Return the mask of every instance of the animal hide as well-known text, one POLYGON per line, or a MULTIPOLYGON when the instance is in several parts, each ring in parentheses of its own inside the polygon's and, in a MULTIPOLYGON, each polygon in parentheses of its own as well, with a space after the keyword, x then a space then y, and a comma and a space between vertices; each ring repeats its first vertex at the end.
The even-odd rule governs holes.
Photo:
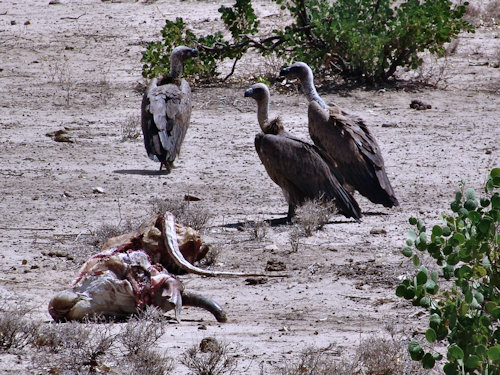
MULTIPOLYGON (((181 252, 182 262, 192 262, 202 259, 209 249, 203 244, 197 232, 191 228, 176 224, 172 214, 152 216, 136 230, 130 233, 108 239, 100 253, 93 256, 81 267, 79 274, 70 288, 56 295, 49 303, 49 312, 55 320, 80 320, 88 317, 99 316, 124 317, 137 312, 147 305, 157 306, 165 311, 174 310, 177 320, 180 316, 184 287, 173 273, 182 272, 181 268, 176 265, 180 262, 172 259, 167 246, 176 247, 171 241, 176 241, 178 248, 173 252, 181 252), (175 226, 175 235, 171 232, 175 226), (174 238, 165 239, 167 235, 174 238)), ((209 306, 199 306, 224 316, 222 309, 216 303, 205 298, 209 306)))

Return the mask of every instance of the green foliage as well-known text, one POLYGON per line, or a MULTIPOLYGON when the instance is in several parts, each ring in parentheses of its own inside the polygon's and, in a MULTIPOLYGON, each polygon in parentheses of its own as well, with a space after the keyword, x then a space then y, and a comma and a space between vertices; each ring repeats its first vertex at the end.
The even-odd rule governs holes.
MULTIPOLYGON (((168 74, 170 69, 170 53, 176 46, 183 45, 189 46, 210 45, 214 45, 218 43, 223 43, 223 37, 221 32, 218 32, 213 35, 198 37, 191 31, 186 26, 182 18, 176 18, 175 22, 167 19, 162 32, 162 41, 149 43, 142 56, 143 68, 143 76, 146 78, 151 78, 161 74, 168 74)), ((216 60, 220 59, 217 53, 201 48, 197 59, 190 59, 184 63, 184 76, 191 77, 195 80, 202 80, 217 76, 217 64, 216 60)))
POLYGON ((419 52, 427 51, 438 54, 444 53, 443 44, 450 41, 461 31, 473 31, 472 26, 463 19, 467 3, 455 5, 449 0, 405 0, 399 3, 392 0, 339 0, 332 2, 325 0, 273 0, 291 15, 291 24, 271 30, 271 34, 255 40, 255 35, 259 33, 259 23, 250 0, 237 0, 232 7, 220 6, 221 19, 232 37, 226 41, 221 32, 199 37, 186 28, 182 18, 177 18, 175 22, 167 20, 162 32, 162 41, 150 43, 143 55, 143 76, 148 77, 168 71, 168 55, 175 46, 183 44, 197 47, 201 53, 199 59, 190 61, 184 75, 200 79, 209 79, 217 76, 216 63, 228 58, 233 60, 233 68, 228 77, 233 73, 238 61, 251 48, 265 56, 272 54, 287 61, 305 61, 316 71, 320 70, 372 83, 385 81, 392 77, 398 67, 416 68, 422 64, 419 52))
MULTIPOLYGON (((498 231, 500 220, 500 168, 496 168, 491 171, 485 189, 485 196, 479 200, 474 189, 461 187, 451 205, 452 215, 443 214, 443 223, 432 227, 430 234, 422 221, 412 217, 409 221, 414 228, 409 233, 406 245, 402 252, 404 256, 411 258, 418 268, 414 277, 403 280, 396 290, 396 295, 412 301, 413 305, 425 308, 429 313, 429 327, 424 335, 428 343, 448 341, 448 345, 444 370, 445 374, 500 374, 500 235, 498 231), (428 269, 420 264, 420 257, 427 253, 441 269, 440 273, 428 269)), ((437 360, 441 359, 441 354, 426 352, 418 340, 412 340, 408 348, 412 359, 420 361, 424 368, 432 368, 437 360)))

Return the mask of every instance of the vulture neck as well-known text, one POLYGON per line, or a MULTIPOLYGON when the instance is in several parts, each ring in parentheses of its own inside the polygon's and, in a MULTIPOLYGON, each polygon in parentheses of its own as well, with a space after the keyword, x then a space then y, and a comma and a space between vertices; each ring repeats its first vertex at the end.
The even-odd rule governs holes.
POLYGON ((269 97, 265 97, 257 101, 257 112, 258 122, 260 126, 262 131, 265 133, 266 128, 269 123, 268 117, 269 107, 269 97))
POLYGON ((264 134, 268 134, 279 135, 284 133, 284 128, 279 118, 274 119, 269 121, 268 117, 269 101, 269 97, 265 97, 257 101, 258 109, 257 111, 258 121, 261 129, 264 134))
POLYGON ((326 105, 322 98, 319 96, 314 85, 312 71, 309 69, 306 76, 301 78, 301 82, 307 98, 309 102, 315 101, 316 102, 324 109, 326 109, 326 105))
POLYGON ((169 76, 172 78, 179 78, 182 74, 183 69, 183 65, 181 60, 176 54, 172 54, 170 62, 170 71, 169 76))

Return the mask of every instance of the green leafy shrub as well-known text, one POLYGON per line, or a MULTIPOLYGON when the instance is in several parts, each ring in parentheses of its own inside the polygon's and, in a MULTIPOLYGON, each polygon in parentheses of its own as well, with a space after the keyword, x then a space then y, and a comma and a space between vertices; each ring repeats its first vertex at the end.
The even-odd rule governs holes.
POLYGON ((226 78, 233 74, 237 63, 250 48, 265 56, 272 54, 287 61, 305 61, 316 71, 323 70, 327 73, 339 74, 345 78, 353 78, 370 83, 386 81, 393 76, 398 67, 416 68, 422 64, 419 52, 428 51, 439 54, 444 53, 443 45, 463 31, 473 31, 472 26, 464 20, 467 3, 455 5, 449 0, 406 0, 398 3, 393 0, 340 0, 332 2, 325 0, 273 0, 291 15, 291 24, 272 30, 271 34, 256 38, 260 23, 256 16, 250 0, 236 0, 233 7, 220 6, 221 19, 232 37, 227 41, 220 31, 214 34, 198 37, 188 30, 181 17, 174 22, 167 20, 162 32, 163 40, 149 44, 142 57, 144 77, 151 77, 159 73, 168 72, 169 54, 174 47, 181 44, 196 46, 200 52, 200 58, 189 63, 185 71, 185 76, 192 76, 196 81, 217 77, 217 63, 227 58, 233 60, 232 70, 226 78))
MULTIPOLYGON (((437 342, 447 342, 446 362, 443 369, 446 374, 500 374, 500 235, 498 231, 500 220, 500 167, 492 170, 485 188, 485 197, 479 198, 473 188, 466 188, 462 185, 451 205, 452 215, 443 214, 443 225, 434 225, 429 233, 421 220, 411 217, 409 223, 416 228, 411 230, 406 245, 402 252, 406 256, 412 258, 415 267, 419 267, 414 277, 405 279, 396 289, 396 295, 412 301, 413 305, 425 308, 429 313, 429 327, 426 331, 425 338, 431 344, 437 342), (440 268, 440 272, 428 269, 420 264, 420 259, 423 254, 429 255, 440 268)), ((409 351, 412 359, 420 361, 424 368, 432 368, 437 360, 441 360, 442 356, 437 352, 426 351, 418 341, 414 339, 409 343, 409 351)))

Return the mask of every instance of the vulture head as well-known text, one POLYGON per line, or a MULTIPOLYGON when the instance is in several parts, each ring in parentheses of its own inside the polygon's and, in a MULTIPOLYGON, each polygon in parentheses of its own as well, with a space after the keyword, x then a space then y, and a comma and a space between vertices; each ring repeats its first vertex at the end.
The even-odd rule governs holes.
POLYGON ((254 99, 258 102, 262 102, 263 100, 267 100, 270 96, 268 87, 264 84, 262 83, 258 83, 253 85, 248 89, 244 92, 244 97, 250 97, 254 99))
MULTIPOLYGON (((257 103, 257 115, 259 124, 263 132, 268 133, 273 129, 268 128, 274 121, 269 122, 268 118, 269 106, 269 100, 270 94, 267 85, 262 83, 258 83, 253 85, 244 92, 244 97, 249 97, 254 99, 257 103)), ((276 133, 283 129, 279 127, 271 131, 275 133, 276 133)), ((277 120, 280 125, 281 123, 277 120)))
POLYGON ((316 101, 322 108, 326 109, 326 105, 324 101, 319 96, 314 85, 314 78, 312 70, 306 63, 302 62, 296 62, 290 66, 281 70, 280 75, 288 79, 299 79, 305 94, 309 102, 316 101))
POLYGON ((178 46, 172 51, 170 59, 171 68, 170 75, 173 78, 177 78, 181 76, 183 68, 183 64, 187 59, 198 56, 198 49, 192 48, 185 46, 178 46))
POLYGON ((280 75, 288 79, 299 79, 302 83, 309 79, 312 83, 313 78, 313 74, 311 69, 306 63, 300 62, 296 62, 290 66, 281 70, 280 75))

